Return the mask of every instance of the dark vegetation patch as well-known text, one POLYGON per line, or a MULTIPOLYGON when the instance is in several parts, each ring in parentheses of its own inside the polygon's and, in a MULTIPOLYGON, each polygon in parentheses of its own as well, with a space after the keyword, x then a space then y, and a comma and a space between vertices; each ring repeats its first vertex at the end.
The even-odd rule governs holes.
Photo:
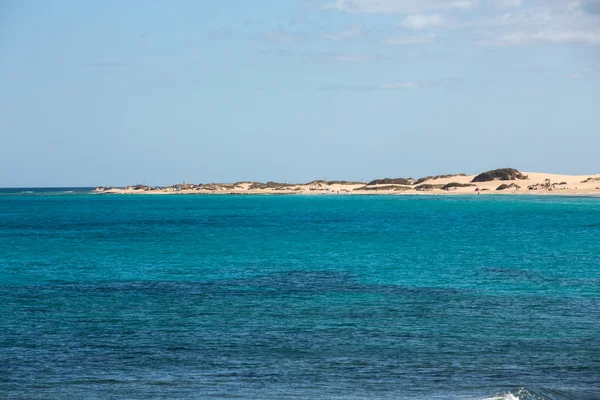
POLYGON ((364 185, 365 183, 366 182, 348 181, 324 181, 325 184, 330 185, 337 185, 335 184, 344 185, 360 185, 358 184, 364 185))
POLYGON ((439 185, 433 184, 422 184, 415 187, 415 190, 420 191, 427 191, 436 189, 440 189, 446 185, 437 184, 439 185))
POLYGON ((448 178, 459 176, 468 176, 464 173, 460 173, 460 174, 437 175, 438 176, 428 176, 420 178, 414 183, 416 184, 420 184, 428 180, 434 180, 448 178))
POLYGON ((135 190, 148 190, 149 188, 149 186, 139 184, 132 187, 135 190))
POLYGON ((535 185, 530 185, 526 188, 529 190, 539 190, 548 189, 549 187, 549 185, 541 184, 533 184, 535 185))
POLYGON ((496 190, 499 191, 510 189, 514 189, 513 188, 518 190, 521 189, 521 186, 520 186, 513 183, 509 184, 502 184, 499 186, 498 186, 496 190))
POLYGON ((412 190, 413 188, 409 186, 408 186, 407 186, 386 185, 386 186, 373 187, 371 186, 364 186, 353 190, 368 191, 388 190, 399 191, 405 191, 412 190))
POLYGON ((273 189, 277 191, 286 190, 292 190, 294 189, 296 185, 289 185, 287 186, 280 186, 273 189))
POLYGON ((529 190, 552 190, 553 186, 553 185, 550 184, 550 180, 548 179, 546 179, 544 183, 541 183, 530 185, 526 188, 529 190))
POLYGON ((485 172, 478 175, 471 182, 487 182, 497 180, 517 180, 515 179, 524 180, 528 177, 522 174, 518 170, 511 168, 505 168, 501 169, 498 169, 485 172))
POLYGON ((219 185, 220 189, 225 190, 232 190, 244 188, 242 186, 235 184, 221 184, 219 185))
POLYGON ((213 184, 203 184, 199 185, 199 187, 200 190, 205 190, 214 191, 218 190, 218 189, 217 185, 213 184))
POLYGON ((415 182, 413 178, 383 178, 385 179, 380 179, 374 180, 368 183, 367 185, 391 185, 395 184, 400 185, 411 185, 415 182))
POLYGON ((469 187, 476 186, 476 185, 468 183, 464 184, 463 183, 451 182, 441 187, 442 190, 448 190, 451 188, 469 187))
POLYGON ((580 183, 585 183, 597 181, 600 181, 600 177, 590 177, 580 183))
POLYGON ((250 185, 248 189, 251 190, 259 190, 268 189, 281 190, 285 188, 289 188, 297 185, 285 183, 272 182, 271 181, 266 183, 254 182, 250 185))
POLYGON ((326 190, 328 185, 327 186, 327 182, 323 180, 315 180, 306 184, 304 184, 309 186, 309 190, 313 191, 317 190, 319 191, 326 190))

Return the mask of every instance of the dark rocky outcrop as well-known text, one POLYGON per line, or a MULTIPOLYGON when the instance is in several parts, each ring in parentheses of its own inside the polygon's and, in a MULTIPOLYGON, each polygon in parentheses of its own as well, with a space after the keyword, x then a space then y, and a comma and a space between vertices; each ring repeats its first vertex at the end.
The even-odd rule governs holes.
POLYGON ((518 170, 511 168, 505 168, 501 169, 498 169, 485 172, 478 175, 471 182, 488 182, 496 180, 524 180, 528 177, 522 174, 518 170))

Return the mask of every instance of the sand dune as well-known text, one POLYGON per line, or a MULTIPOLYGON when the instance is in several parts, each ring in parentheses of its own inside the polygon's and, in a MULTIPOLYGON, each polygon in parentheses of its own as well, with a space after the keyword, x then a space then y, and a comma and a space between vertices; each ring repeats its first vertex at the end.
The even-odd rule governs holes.
POLYGON ((279 183, 273 182, 262 183, 258 182, 218 183, 208 184, 180 184, 167 187, 151 187, 140 185, 118 188, 97 187, 94 192, 100 194, 302 194, 369 195, 448 195, 457 194, 488 195, 498 194, 531 195, 600 195, 600 174, 574 175, 551 174, 535 172, 522 172, 512 169, 501 169, 486 172, 479 175, 445 175, 418 179, 406 178, 384 179, 376 180, 369 183, 338 181, 314 181, 302 184, 279 183), (495 174, 501 177, 489 180, 495 174), (488 181, 478 182, 481 178, 488 181))

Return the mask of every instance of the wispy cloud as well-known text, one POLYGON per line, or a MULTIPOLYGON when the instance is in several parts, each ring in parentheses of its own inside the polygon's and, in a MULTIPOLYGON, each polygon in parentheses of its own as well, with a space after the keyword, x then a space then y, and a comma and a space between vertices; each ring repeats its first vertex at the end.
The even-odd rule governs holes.
POLYGON ((420 84, 416 82, 400 82, 398 83, 389 83, 380 85, 379 88, 383 90, 395 90, 408 89, 412 89, 419 88, 420 84))
POLYGON ((477 0, 421 0, 417 1, 411 0, 337 0, 325 4, 320 8, 352 13, 392 14, 404 14, 425 12, 435 10, 462 9, 469 9, 474 7, 480 2, 477 0))
POLYGON ((456 79, 448 78, 448 79, 425 81, 404 81, 394 82, 372 85, 356 85, 334 84, 321 86, 319 89, 325 91, 405 91, 430 88, 441 86, 456 87, 464 82, 460 79, 456 79))
MULTIPOLYGON (((533 45, 542 44, 573 44, 596 45, 600 44, 600 0, 490 0, 484 1, 476 0, 321 0, 319 8, 347 13, 382 14, 399 14, 403 16, 397 27, 416 31, 434 29, 439 33, 443 28, 445 37, 451 37, 454 33, 475 43, 501 46, 533 45)), ((397 35, 388 31, 384 43, 401 45, 412 44, 426 44, 434 41, 435 37, 430 35, 414 36, 397 35)))
POLYGON ((579 72, 571 74, 569 77, 572 79, 576 79, 576 80, 593 78, 594 79, 600 78, 600 71, 594 68, 590 68, 588 67, 579 72))
POLYGON ((223 26, 213 31, 208 32, 207 34, 207 38, 213 40, 228 40, 232 39, 236 36, 237 32, 232 28, 227 26, 223 26))
POLYGON ((546 30, 548 31, 528 32, 514 32, 497 36, 486 42, 486 44, 499 45, 513 45, 536 44, 561 44, 576 43, 592 45, 596 45, 600 44, 600 31, 595 32, 585 31, 562 31, 546 30))
POLYGON ((393 45, 409 45, 422 44, 426 44, 434 42, 436 35, 432 33, 430 34, 415 36, 397 36, 388 38, 383 41, 384 44, 393 45))
POLYGON ((328 52, 323 53, 318 53, 318 57, 323 61, 330 62, 353 63, 371 62, 383 60, 384 56, 378 54, 358 53, 346 53, 328 52))
POLYGON ((261 36, 263 40, 271 43, 280 44, 290 44, 294 43, 298 41, 298 36, 290 33, 279 30, 273 30, 271 31, 263 32, 261 36))
POLYGON ((278 49, 274 49, 264 50, 260 51, 259 54, 269 56, 283 57, 287 57, 296 54, 291 51, 286 49, 282 49, 276 48, 278 49))
POLYGON ((443 17, 439 14, 426 15, 424 14, 414 14, 406 17, 400 22, 399 26, 409 29, 416 30, 420 30, 429 28, 442 26, 444 23, 443 17))
POLYGON ((325 91, 370 91, 385 90, 389 91, 394 90, 400 90, 415 89, 420 87, 419 82, 400 82, 396 83, 391 83, 375 85, 340 85, 338 84, 321 86, 319 89, 325 91))
POLYGON ((474 19, 463 24, 460 29, 470 30, 481 38, 480 43, 504 46, 548 44, 574 44, 595 45, 600 44, 600 18, 585 9, 585 3, 578 0, 525 0, 519 3, 520 7, 509 12, 474 19))
POLYGON ((522 6, 523 4, 522 0, 495 0, 495 4, 497 8, 504 9, 517 8, 522 6))
POLYGON ((349 29, 338 32, 331 34, 326 34, 325 37, 332 40, 342 40, 346 39, 360 35, 363 31, 365 29, 361 26, 357 26, 349 29))
POLYGON ((260 51, 258 54, 266 56, 283 57, 289 57, 323 63, 345 63, 349 64, 373 62, 378 62, 386 59, 383 55, 376 53, 349 53, 330 51, 325 51, 307 52, 297 51, 297 47, 293 47, 294 51, 279 48, 260 51))

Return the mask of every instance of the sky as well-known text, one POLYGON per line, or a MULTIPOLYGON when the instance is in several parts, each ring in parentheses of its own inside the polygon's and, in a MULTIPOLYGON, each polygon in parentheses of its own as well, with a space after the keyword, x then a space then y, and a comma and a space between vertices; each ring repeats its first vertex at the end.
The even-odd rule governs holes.
POLYGON ((185 181, 193 183, 251 181, 368 180, 385 177, 416 177, 452 173, 478 173, 489 169, 510 167, 529 172, 580 174, 600 173, 600 0, 134 0, 79 1, 0 0, 0 187, 164 185, 185 181))

